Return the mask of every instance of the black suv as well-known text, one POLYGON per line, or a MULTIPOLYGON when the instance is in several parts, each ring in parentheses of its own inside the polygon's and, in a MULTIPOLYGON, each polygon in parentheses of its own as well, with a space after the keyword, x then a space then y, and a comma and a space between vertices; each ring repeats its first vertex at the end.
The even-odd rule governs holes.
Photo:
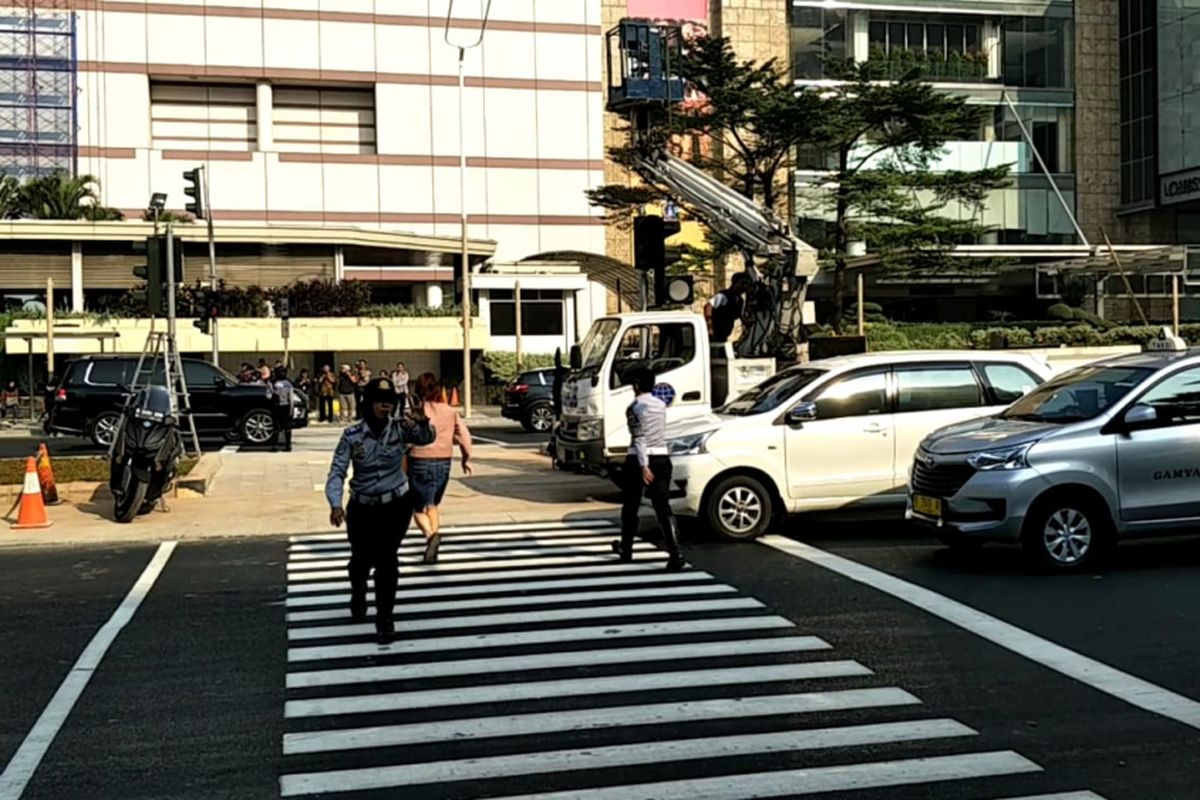
POLYGON ((505 396, 502 414, 505 418, 519 421, 527 431, 542 433, 549 432, 554 423, 553 396, 554 369, 549 368, 523 372, 505 387, 505 396))
MULTIPOLYGON (((118 426, 128 384, 132 381, 138 358, 134 356, 86 356, 70 362, 57 385, 48 387, 46 432, 85 435, 101 446, 108 447, 118 426)), ((279 433, 276 413, 278 401, 272 387, 261 383, 241 383, 232 375, 208 362, 184 357, 182 363, 197 431, 203 434, 221 434, 253 444, 270 444, 279 433)), ((298 390, 294 393, 291 428, 307 426, 307 400, 298 390)), ((152 377, 152 383, 163 384, 161 361, 152 377)))

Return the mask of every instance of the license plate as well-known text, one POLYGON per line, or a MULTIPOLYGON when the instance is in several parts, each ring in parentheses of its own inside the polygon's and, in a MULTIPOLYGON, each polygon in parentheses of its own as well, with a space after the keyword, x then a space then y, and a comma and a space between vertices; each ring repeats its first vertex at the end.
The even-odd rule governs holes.
POLYGON ((913 500, 913 510, 917 513, 927 516, 937 518, 942 518, 942 499, 918 495, 914 495, 913 500))

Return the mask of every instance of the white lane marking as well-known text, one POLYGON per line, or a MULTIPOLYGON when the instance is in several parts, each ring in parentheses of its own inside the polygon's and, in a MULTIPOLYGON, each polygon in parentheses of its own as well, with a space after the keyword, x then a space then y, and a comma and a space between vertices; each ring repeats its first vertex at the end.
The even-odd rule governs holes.
POLYGON ((595 640, 614 641, 619 639, 704 633, 794 628, 794 623, 781 617, 755 616, 623 625, 609 625, 489 634, 475 634, 424 639, 400 639, 388 647, 364 643, 288 648, 287 659, 290 663, 373 656, 483 649, 540 644, 553 644, 595 640))
MULTIPOLYGON (((600 560, 580 565, 577 558, 561 560, 577 566, 540 569, 518 569, 487 573, 467 573, 459 575, 413 574, 402 567, 398 599, 404 596, 409 587, 430 585, 445 586, 452 584, 465 584, 455 589, 459 592, 476 591, 482 592, 494 586, 495 581, 564 576, 574 577, 636 573, 639 577, 665 574, 653 561, 639 560, 634 563, 623 563, 613 560, 600 560)), ((302 594, 350 590, 344 569, 324 577, 323 582, 291 584, 287 587, 288 594, 302 594)), ((711 578, 708 573, 688 568, 673 575, 698 574, 711 578)))
POLYGON ((234 444, 235 445, 226 445, 221 448, 219 452, 223 454, 233 454, 239 452, 239 446, 234 444))
MULTIPOLYGON (((494 523, 474 525, 448 526, 440 531, 446 536, 462 533, 495 532, 502 534, 516 534, 522 531, 569 531, 593 528, 609 529, 617 526, 617 522, 611 518, 594 518, 590 519, 518 523, 494 523)), ((346 536, 344 532, 337 533, 293 535, 288 538, 290 543, 345 540, 346 536)))
MULTIPOLYGON (((406 619, 411 609, 402 605, 399 623, 406 633, 429 630, 483 627, 501 627, 511 625, 582 620, 629 618, 675 614, 687 614, 703 612, 740 611, 766 608, 761 601, 747 596, 710 599, 647 603, 628 603, 594 607, 534 610, 458 616, 454 615, 433 617, 423 613, 420 619, 406 619)), ((294 627, 288 630, 288 640, 297 641, 332 638, 370 634, 375 631, 372 623, 294 627)))
POLYGON ((1039 664, 1132 705, 1200 730, 1200 702, 1168 690, 1026 631, 957 601, 862 564, 792 540, 777 536, 767 536, 758 541, 895 597, 1039 664))
POLYGON ((1069 792, 1006 798, 1002 800, 1106 800, 1102 796, 1090 791, 1076 791, 1069 792))
POLYGON ((830 645, 817 637, 805 636, 789 636, 742 640, 731 640, 689 644, 542 653, 498 658, 494 657, 426 663, 391 665, 288 673, 286 686, 290 689, 470 675, 485 675, 561 668, 588 667, 607 664, 621 664, 805 652, 831 649, 830 645))
POLYGON ((321 483, 312 483, 312 490, 315 492, 323 492, 325 489, 325 484, 321 483))
MULTIPOLYGON (((507 534, 497 533, 473 533, 449 534, 441 531, 442 545, 459 544, 481 546, 489 545, 499 547, 512 545, 514 541, 530 544, 554 544, 569 543, 585 539, 598 540, 620 536, 620 528, 615 527, 581 530, 546 532, 533 531, 507 534)), ((288 549, 289 553, 341 551, 349 546, 344 536, 338 541, 307 543, 292 543, 288 549)), ((424 541, 419 532, 411 529, 400 547, 424 547, 424 541)))
POLYGON ((804 795, 891 787, 948 781, 988 778, 1011 774, 1041 772, 1041 767, 1011 750, 852 764, 644 784, 572 790, 496 798, 496 800, 629 800, 633 798, 653 798, 657 800, 742 800, 746 798, 788 798, 804 795))
POLYGON ((36 771, 45 754, 82 694, 102 659, 119 634, 132 618, 160 575, 177 544, 174 540, 160 544, 145 568, 116 610, 92 638, 69 672, 0 776, 0 800, 18 800, 36 771))
MULTIPOLYGON (((634 584, 662 584, 702 582, 711 580, 710 575, 697 571, 686 571, 675 573, 657 571, 643 575, 623 576, 609 576, 579 580, 564 579, 549 581, 531 581, 470 586, 455 586, 427 589, 407 589, 408 577, 402 579, 398 602, 404 604, 416 598, 446 597, 484 595, 516 595, 522 592, 629 585, 634 584)), ((339 593, 304 595, 286 598, 285 604, 288 608, 347 604, 351 596, 344 591, 339 593)), ((539 597, 551 598, 556 594, 546 594, 539 597)), ((348 590, 349 584, 340 585, 343 590, 348 590)))
POLYGON ((873 675, 869 669, 854 661, 839 660, 718 669, 705 669, 598 677, 590 677, 479 686, 463 686, 420 691, 399 692, 285 701, 285 718, 311 717, 389 711, 440 708, 466 705, 514 702, 559 697, 580 697, 619 693, 677 689, 681 687, 735 685, 770 682, 812 680, 827 678, 873 675))
POLYGON ((920 721, 874 724, 796 731, 651 742, 425 763, 285 775, 280 778, 281 792, 284 796, 374 789, 580 770, 632 766, 684 760, 709 759, 870 745, 977 735, 972 729, 948 718, 920 721))
MULTIPOLYGON (((566 556, 574 555, 589 556, 597 554, 612 555, 611 544, 606 543, 559 547, 517 547, 497 551, 475 552, 455 552, 452 548, 445 555, 441 555, 437 566, 450 562, 457 564, 477 563, 483 566, 505 559, 529 559, 529 563, 543 563, 535 560, 545 557, 566 556)), ((318 554, 316 558, 305 559, 292 558, 286 568, 289 572, 346 567, 350 553, 347 549, 341 558, 331 558, 332 554, 318 554)), ((649 542, 636 542, 633 547, 634 553, 661 552, 649 542)))
POLYGON ((921 704, 920 699, 898 688, 875 688, 779 695, 758 696, 630 706, 595 708, 467 719, 284 734, 284 755, 400 746, 438 742, 580 731, 644 725, 675 724, 713 720, 727 720, 921 704))
MULTIPOLYGON (((603 545, 609 547, 611 542, 619 536, 619 532, 614 531, 606 534, 564 537, 551 539, 526 537, 519 540, 495 540, 489 537, 478 540, 466 537, 441 537, 441 552, 469 552, 501 550, 527 550, 533 548, 593 546, 603 545)), ((289 550, 289 559, 297 561, 312 560, 348 556, 351 551, 347 543, 330 543, 325 545, 293 545, 289 550)), ((399 547, 399 551, 421 551, 427 546, 423 537, 416 535, 407 537, 399 547)))
MULTIPOLYGON (((737 591, 734 587, 722 584, 711 585, 653 586, 638 589, 568 593, 530 596, 488 597, 469 600, 405 604, 399 607, 400 614, 418 614, 459 611, 482 608, 495 609, 517 607, 582 603, 600 600, 624 600, 643 598, 653 601, 657 598, 714 594, 731 594, 737 591)), ((287 613, 287 623, 296 623, 343 619, 349 614, 344 607, 314 611, 287 613)))
MULTIPOLYGON (((582 554, 573 556, 486 561, 476 561, 461 563, 439 563, 431 565, 404 563, 400 565, 403 570, 415 570, 422 575, 439 575, 450 572, 480 572, 467 577, 470 580, 492 580, 498 576, 485 574, 484 571, 539 566, 559 566, 571 564, 579 565, 579 569, 607 564, 614 566, 631 566, 617 561, 616 557, 610 554, 582 554)), ((341 569, 295 571, 288 575, 289 582, 336 580, 345 576, 346 572, 344 564, 341 569)), ((632 566, 653 564, 665 561, 668 555, 661 551, 634 552, 632 566)), ((533 570, 531 574, 547 574, 547 570, 533 570)), ((447 583, 443 577, 433 582, 447 583)), ((402 577, 401 582, 407 581, 411 583, 412 579, 402 577)))
MULTIPOLYGON (((661 615, 762 609, 765 605, 756 599, 747 597, 721 598, 723 599, 621 604, 606 606, 474 615, 432 617, 425 615, 419 619, 402 618, 397 621, 404 634, 419 631, 466 628, 489 628, 523 624, 604 619, 625 619, 661 615)), ((288 630, 288 641, 301 641, 373 634, 375 629, 373 623, 338 625, 292 628, 288 630)))

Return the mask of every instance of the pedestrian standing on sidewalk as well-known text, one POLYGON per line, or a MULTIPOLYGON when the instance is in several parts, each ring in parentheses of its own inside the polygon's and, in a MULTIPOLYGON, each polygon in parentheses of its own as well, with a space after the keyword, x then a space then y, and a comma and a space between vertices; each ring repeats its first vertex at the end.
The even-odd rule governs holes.
POLYGON ((625 412, 631 437, 629 453, 622 467, 622 484, 621 540, 611 544, 621 561, 632 561, 633 541, 639 530, 639 513, 644 493, 649 495, 661 528, 669 559, 665 569, 678 572, 684 564, 679 545, 677 523, 671 511, 668 498, 672 472, 666 438, 666 404, 652 393, 656 380, 653 370, 638 367, 627 374, 633 385, 635 399, 625 412))
POLYGON ((318 421, 331 423, 334 421, 333 406, 337 383, 337 376, 333 373, 331 365, 322 365, 321 371, 316 380, 316 391, 318 399, 318 421))
POLYGON ((348 364, 342 364, 337 381, 337 391, 339 399, 339 414, 342 422, 352 422, 356 416, 356 395, 358 388, 357 378, 348 364))
POLYGON ((281 440, 285 452, 292 452, 292 430, 294 426, 292 417, 294 402, 294 386, 288 378, 286 366, 279 366, 274 369, 272 387, 275 399, 276 437, 272 449, 276 450, 281 440))
POLYGON ((409 395, 409 390, 410 376, 405 366, 404 362, 397 362, 396 367, 392 374, 392 380, 395 385, 397 394, 397 413, 402 414, 408 405, 412 402, 409 395))
POLYGON ((18 387, 16 381, 9 381, 3 391, 3 406, 2 413, 4 418, 18 419, 20 415, 20 399, 18 387))
POLYGON ((424 563, 436 563, 440 544, 440 506, 450 478, 453 448, 456 444, 460 448, 463 473, 469 477, 473 472, 470 460, 472 442, 469 430, 457 411, 443 400, 442 384, 433 373, 424 373, 417 378, 414 407, 423 409, 437 433, 435 441, 426 445, 414 447, 408 456, 409 474, 413 488, 415 521, 426 538, 424 563))
POLYGON ((344 430, 335 451, 325 489, 330 508, 330 523, 337 528, 345 521, 351 550, 348 570, 351 587, 350 613, 355 622, 365 621, 367 610, 366 594, 368 574, 374 569, 374 581, 377 641, 389 645, 394 639, 393 615, 398 576, 397 551, 412 518, 412 503, 408 491, 408 480, 400 465, 407 446, 429 444, 435 440, 435 430, 427 418, 408 417, 397 420, 392 416, 395 400, 394 387, 390 381, 377 379, 364 386, 364 419, 344 430), (343 508, 344 483, 351 463, 350 502, 343 508))

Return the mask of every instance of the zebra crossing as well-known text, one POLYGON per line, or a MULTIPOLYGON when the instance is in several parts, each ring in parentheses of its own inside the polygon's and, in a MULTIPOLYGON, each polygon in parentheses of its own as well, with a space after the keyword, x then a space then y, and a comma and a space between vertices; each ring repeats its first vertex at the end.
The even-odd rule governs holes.
POLYGON ((343 533, 291 537, 287 567, 287 668, 281 797, 525 798, 529 800, 726 800, 835 794, 840 798, 879 798, 932 785, 962 800, 1104 800, 1086 789, 1038 794, 1043 768, 1017 751, 979 746, 980 732, 956 720, 927 714, 920 698, 895 685, 729 585, 694 567, 668 574, 665 553, 639 542, 632 563, 619 563, 608 547, 618 532, 609 520, 469 526, 445 530, 439 564, 419 564, 423 541, 412 535, 402 544, 395 644, 374 644, 373 625, 350 622, 345 564, 349 554, 343 533))

